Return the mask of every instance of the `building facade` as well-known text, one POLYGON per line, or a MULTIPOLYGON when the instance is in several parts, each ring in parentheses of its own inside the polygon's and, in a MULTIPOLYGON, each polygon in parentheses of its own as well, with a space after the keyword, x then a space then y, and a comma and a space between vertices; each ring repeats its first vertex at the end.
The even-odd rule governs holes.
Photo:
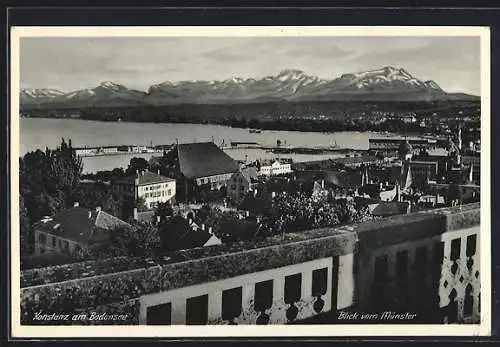
POLYGON ((177 180, 177 200, 184 201, 194 199, 201 190, 218 190, 226 186, 228 181, 234 173, 239 171, 239 164, 212 142, 204 142, 200 143, 176 144, 171 150, 158 159, 161 173, 177 180))
POLYGON ((258 174, 262 176, 271 176, 287 174, 292 172, 291 162, 283 160, 275 160, 271 161, 259 162, 257 164, 258 174))
POLYGON ((145 204, 148 209, 155 208, 160 203, 165 203, 171 200, 176 194, 176 183, 175 179, 162 176, 152 172, 146 171, 144 172, 137 172, 135 177, 133 176, 127 177, 113 182, 113 190, 117 192, 122 192, 136 200, 140 198, 144 199, 145 204))
POLYGON ((94 210, 81 207, 76 202, 74 207, 62 211, 57 213, 53 216, 48 216, 34 224, 35 250, 35 255, 51 253, 63 254, 69 256, 73 256, 78 255, 95 247, 105 246, 110 239, 110 230, 117 227, 130 227, 129 224, 103 211, 98 207, 94 210))
POLYGON ((235 202, 240 202, 249 192, 254 190, 258 183, 257 178, 258 174, 257 170, 253 167, 249 167, 241 170, 237 172, 232 175, 228 182, 228 187, 227 192, 229 197, 235 202))
MULTIPOLYGON (((405 141, 405 139, 389 138, 383 138, 379 139, 371 138, 369 141, 369 150, 392 150, 397 151, 402 141, 405 141)), ((408 139, 407 141, 413 148, 418 149, 430 149, 437 148, 438 144, 437 140, 431 139, 408 139)))

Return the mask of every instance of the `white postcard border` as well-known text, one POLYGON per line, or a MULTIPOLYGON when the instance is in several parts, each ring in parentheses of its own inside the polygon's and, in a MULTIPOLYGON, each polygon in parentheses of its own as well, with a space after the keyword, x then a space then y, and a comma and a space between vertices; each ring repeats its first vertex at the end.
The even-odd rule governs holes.
POLYGON ((268 337, 359 336, 487 336, 491 334, 491 235, 490 134, 490 27, 440 26, 373 26, 369 27, 351 26, 336 27, 331 26, 285 27, 138 27, 50 27, 12 27, 10 33, 11 47, 10 58, 11 66, 10 70, 11 84, 10 88, 11 122, 10 144, 11 190, 11 226, 10 243, 11 255, 10 259, 11 271, 11 333, 13 338, 35 338, 116 337, 120 338, 147 337, 268 337), (481 232, 480 244, 481 252, 481 323, 476 325, 322 325, 289 326, 285 325, 257 326, 59 326, 25 326, 20 324, 20 277, 19 204, 19 88, 20 84, 19 43, 21 37, 150 37, 154 36, 201 37, 303 36, 479 36, 481 41, 481 232))

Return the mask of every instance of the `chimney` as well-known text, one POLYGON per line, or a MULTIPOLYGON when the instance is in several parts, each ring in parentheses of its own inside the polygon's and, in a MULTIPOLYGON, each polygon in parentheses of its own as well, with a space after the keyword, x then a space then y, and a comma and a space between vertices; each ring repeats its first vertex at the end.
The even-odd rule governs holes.
POLYGON ((74 207, 79 207, 79 202, 74 202, 74 207))
POLYGON ((137 221, 138 219, 138 211, 136 207, 135 207, 133 211, 133 219, 137 221))
POLYGON ((100 212, 101 211, 101 207, 99 206, 97 206, 95 210, 97 211, 95 212, 100 212))
POLYGON ((261 219, 261 217, 259 216, 256 217, 256 222, 259 223, 260 223, 261 219))
POLYGON ((257 189, 256 188, 253 193, 253 196, 256 197, 258 193, 257 189))
POLYGON ((201 226, 201 230, 203 230, 204 232, 205 228, 205 224, 202 224, 201 226))
POLYGON ((157 172, 158 175, 160 175, 160 169, 158 169, 157 172))
POLYGON ((273 191, 271 195, 272 198, 275 198, 276 194, 277 193, 273 191))
POLYGON ((136 177, 139 177, 139 170, 136 169, 136 177))
POLYGON ((250 212, 248 210, 246 211, 245 212, 246 217, 249 217, 250 216, 250 212))
POLYGON ((383 185, 383 184, 381 181, 379 184, 379 187, 382 191, 383 185))
POLYGON ((212 227, 210 227, 209 226, 208 231, 211 235, 212 233, 213 235, 212 231, 212 227))
POLYGON ((188 224, 191 225, 193 221, 190 217, 188 220, 188 224))
POLYGON ((92 215, 92 211, 89 210, 88 213, 88 218, 91 219, 92 215))
POLYGON ((321 188, 324 189, 325 187, 325 183, 323 178, 321 181, 321 188))
POLYGON ((157 223, 160 223, 161 219, 161 217, 159 216, 157 216, 157 223))

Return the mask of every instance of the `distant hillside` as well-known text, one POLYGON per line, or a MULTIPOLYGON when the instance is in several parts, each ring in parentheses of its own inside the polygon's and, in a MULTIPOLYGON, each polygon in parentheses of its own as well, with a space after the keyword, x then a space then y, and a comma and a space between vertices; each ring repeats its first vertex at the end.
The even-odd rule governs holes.
POLYGON ((377 70, 345 74, 333 80, 327 80, 309 75, 300 70, 286 69, 273 76, 265 77, 261 79, 245 78, 233 78, 221 81, 195 81, 167 82, 150 86, 147 92, 130 89, 125 86, 111 82, 104 82, 95 88, 79 90, 67 93, 51 89, 22 89, 20 95, 21 109, 52 109, 75 108, 153 106, 185 104, 241 104, 280 102, 326 102, 331 101, 348 102, 352 101, 383 102, 424 102, 454 100, 475 101, 480 100, 477 96, 459 93, 446 93, 435 81, 421 81, 403 69, 388 66, 377 70))

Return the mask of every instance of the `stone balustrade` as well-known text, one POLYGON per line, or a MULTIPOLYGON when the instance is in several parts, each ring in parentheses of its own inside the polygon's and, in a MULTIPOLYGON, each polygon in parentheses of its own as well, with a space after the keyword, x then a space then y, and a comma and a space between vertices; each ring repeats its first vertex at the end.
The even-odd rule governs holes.
POLYGON ((411 323, 478 323, 480 310, 480 270, 479 266, 480 204, 472 204, 459 207, 428 211, 393 217, 378 221, 278 236, 264 240, 211 247, 207 250, 194 250, 157 259, 106 260, 106 266, 99 267, 99 262, 86 262, 84 266, 75 264, 50 268, 26 270, 21 277, 21 324, 55 324, 32 319, 35 312, 58 313, 92 312, 123 315, 126 319, 118 321, 104 320, 77 324, 173 325, 236 324, 354 323, 349 317, 357 317, 356 323, 397 323, 404 321, 411 323))

